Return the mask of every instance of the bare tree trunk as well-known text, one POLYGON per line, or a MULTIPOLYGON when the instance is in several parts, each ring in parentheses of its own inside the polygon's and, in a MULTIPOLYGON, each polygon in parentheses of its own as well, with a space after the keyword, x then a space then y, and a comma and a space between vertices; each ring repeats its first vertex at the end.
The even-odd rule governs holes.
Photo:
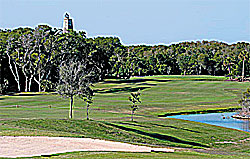
POLYGON ((22 68, 22 72, 25 77, 25 92, 28 92, 28 82, 29 80, 27 75, 25 71, 25 67, 26 63, 25 65, 20 68, 22 68))
POLYGON ((230 64, 228 70, 229 68, 230 81, 232 79, 231 68, 230 64))
POLYGON ((39 83, 39 92, 41 92, 41 78, 40 67, 39 70, 39 80, 38 78, 39 82, 38 85, 39 83))
POLYGON ((202 73, 202 66, 200 64, 199 75, 202 73))
MULTIPOLYGON (((46 73, 45 84, 44 85, 45 86, 43 91, 45 92, 46 91, 47 85, 48 84, 48 77, 49 77, 51 71, 49 70, 48 73, 46 73)), ((43 79, 44 73, 43 76, 40 78, 43 79)), ((41 82, 40 82, 40 85, 41 85, 41 82)), ((41 81, 41 80, 40 80, 41 81)))
POLYGON ((131 114, 131 120, 133 123, 133 118, 134 112, 132 109, 131 114))
POLYGON ((37 77, 34 77, 34 81, 39 85, 40 85, 39 82, 40 81, 35 78, 37 77))
POLYGON ((32 81, 30 77, 29 79, 28 90, 30 93, 31 91, 31 81, 32 81))
POLYGON ((33 74, 29 79, 28 91, 30 92, 31 91, 31 87, 33 76, 33 74))
POLYGON ((244 71, 245 73, 244 69, 245 65, 244 67, 245 60, 244 58, 243 62, 242 75, 242 83, 244 80, 244 71))
POLYGON ((38 84, 39 88, 39 92, 44 91, 45 93, 47 86, 48 81, 47 83, 48 76, 50 75, 50 70, 47 72, 46 72, 46 75, 45 74, 45 73, 44 73, 39 72, 38 75, 38 80, 35 76, 34 79, 37 84, 38 84), (44 85, 44 89, 42 91, 41 84, 42 79, 46 80, 45 81, 44 85), (47 76, 45 78, 44 77, 44 76, 47 76))
POLYGON ((28 92, 28 78, 29 77, 25 76, 25 92, 28 92))
POLYGON ((71 96, 70 107, 69 118, 72 119, 73 117, 73 95, 71 96))
POLYGON ((8 59, 9 67, 13 75, 15 80, 17 83, 18 91, 21 91, 20 83, 19 78, 18 70, 16 64, 12 64, 15 66, 15 72, 14 72, 11 62, 11 58, 9 54, 7 53, 8 58, 9 60, 8 59))
POLYGON ((89 104, 87 104, 87 120, 89 120, 89 104))
POLYGON ((2 68, 3 70, 2 61, 2 54, 0 54, 0 94, 4 93, 3 92, 3 80, 4 82, 2 75, 2 68))
POLYGON ((39 92, 41 92, 41 72, 40 65, 41 57, 41 53, 40 44, 38 48, 39 48, 39 54, 38 58, 39 56, 38 65, 38 76, 39 84, 38 82, 39 88, 39 92))

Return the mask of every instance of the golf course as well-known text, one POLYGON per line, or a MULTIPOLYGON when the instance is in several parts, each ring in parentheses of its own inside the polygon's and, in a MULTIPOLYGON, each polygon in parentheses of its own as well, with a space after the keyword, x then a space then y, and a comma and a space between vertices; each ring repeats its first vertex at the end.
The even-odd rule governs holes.
POLYGON ((172 148, 176 151, 172 153, 159 153, 153 152, 149 153, 115 152, 69 152, 39 157, 58 158, 147 158, 149 159, 154 158, 250 158, 250 133, 248 132, 184 120, 167 118, 166 115, 202 113, 211 112, 224 112, 240 109, 238 102, 245 90, 250 87, 250 82, 244 82, 228 81, 226 77, 221 76, 189 75, 184 76, 178 75, 160 75, 158 76, 132 77, 129 79, 107 79, 92 86, 94 91, 93 102, 89 108, 89 116, 90 120, 86 120, 86 102, 79 98, 75 97, 73 105, 73 119, 68 119, 70 101, 69 98, 63 98, 55 92, 23 92, 0 96, 0 136, 37 136, 60 137, 89 138, 120 142, 143 146, 172 148), (131 92, 140 92, 141 101, 138 105, 139 108, 135 111, 133 123, 131 120, 131 103, 128 99, 131 92))

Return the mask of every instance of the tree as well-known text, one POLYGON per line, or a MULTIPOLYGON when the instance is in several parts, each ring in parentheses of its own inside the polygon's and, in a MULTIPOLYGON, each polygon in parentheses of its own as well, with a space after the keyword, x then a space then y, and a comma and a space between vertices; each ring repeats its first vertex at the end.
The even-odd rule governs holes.
POLYGON ((232 79, 233 72, 232 70, 232 66, 234 65, 233 61, 234 63, 233 55, 232 51, 230 49, 226 49, 223 53, 223 58, 222 56, 223 61, 223 65, 228 71, 229 78, 232 79))
POLYGON ((6 57, 5 51, 6 49, 6 42, 7 36, 5 35, 9 35, 7 33, 7 31, 4 31, 0 29, 0 94, 2 94, 6 93, 6 90, 8 86, 8 83, 5 82, 9 80, 6 79, 6 76, 1 76, 6 73, 5 72, 6 66, 4 64, 4 60, 6 57))
POLYGON ((190 55, 189 55, 186 53, 181 53, 183 54, 179 54, 177 59, 179 66, 182 71, 184 76, 188 73, 190 66, 189 68, 190 55))
POLYGON ((139 91, 135 93, 131 92, 133 93, 131 93, 129 98, 128 98, 131 103, 132 103, 131 106, 131 121, 133 121, 133 118, 135 117, 133 117, 136 110, 139 109, 138 105, 137 104, 141 103, 140 96, 140 92, 139 91))
POLYGON ((239 114, 240 115, 244 117, 245 116, 249 117, 250 113, 250 88, 248 88, 246 92, 243 92, 242 97, 239 101, 239 105, 241 106, 241 110, 239 114))
POLYGON ((245 93, 244 91, 242 97, 239 101, 239 105, 243 108, 242 109, 240 113, 240 115, 244 116, 249 115, 250 115, 250 89, 249 87, 245 93))
POLYGON ((51 68, 55 59, 56 54, 56 49, 57 45, 56 43, 59 38, 60 38, 59 34, 61 31, 56 29, 52 29, 52 28, 46 25, 38 25, 33 32, 33 35, 35 39, 35 45, 36 51, 33 56, 35 57, 35 59, 32 64, 33 69, 34 67, 35 73, 34 79, 38 86, 39 91, 40 93, 43 86, 44 90, 42 91, 45 91, 48 86, 50 82, 48 79, 51 73, 51 68))
POLYGON ((245 60, 246 62, 249 58, 249 52, 245 50, 243 51, 241 51, 239 55, 239 58, 242 62, 242 81, 244 81, 245 75, 245 60))
POLYGON ((20 74, 20 69, 25 78, 25 91, 30 91, 31 85, 31 81, 34 75, 34 70, 32 66, 33 54, 35 51, 34 42, 34 38, 32 34, 33 29, 27 28, 18 28, 10 33, 10 34, 7 41, 6 52, 7 55, 9 60, 9 66, 12 73, 17 83, 18 89, 18 91, 21 91, 20 80, 21 72, 20 74))
POLYGON ((93 98, 94 94, 92 89, 90 87, 86 87, 85 93, 80 96, 80 98, 82 98, 86 103, 86 119, 89 120, 89 109, 91 105, 93 102, 93 98))
POLYGON ((89 43, 93 46, 96 51, 92 53, 92 57, 95 62, 97 67, 100 68, 101 74, 101 78, 114 76, 117 77, 121 77, 122 73, 120 71, 122 67, 123 64, 125 63, 124 58, 125 58, 127 53, 125 47, 121 43, 119 38, 113 37, 98 37, 96 38, 90 38, 86 39, 88 43, 89 43))
POLYGON ((85 97, 87 96, 87 99, 90 100, 89 89, 90 89, 91 81, 89 77, 92 76, 92 72, 89 72, 86 68, 86 62, 84 61, 77 61, 77 59, 68 59, 70 60, 63 61, 60 67, 59 74, 59 82, 57 88, 57 92, 61 95, 65 97, 70 98, 70 103, 69 118, 73 118, 73 104, 74 96, 78 96, 85 97))

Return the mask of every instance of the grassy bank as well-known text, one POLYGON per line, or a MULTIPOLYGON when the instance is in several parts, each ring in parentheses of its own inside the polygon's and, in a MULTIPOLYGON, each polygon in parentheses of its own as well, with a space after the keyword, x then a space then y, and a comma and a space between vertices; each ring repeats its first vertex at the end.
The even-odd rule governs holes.
POLYGON ((74 105, 74 120, 67 120, 68 114, 69 100, 52 93, 39 94, 37 93, 23 93, 10 96, 0 96, 0 135, 25 136, 57 136, 80 137, 87 137, 126 142, 135 144, 184 148, 185 150, 194 149, 202 150, 207 153, 185 152, 180 152, 172 154, 146 154, 140 153, 136 154, 128 153, 89 153, 83 152, 66 154, 60 155, 61 157, 70 155, 74 157, 96 157, 111 156, 115 154, 125 158, 140 156, 144 158, 170 157, 170 158, 199 156, 201 158, 210 158, 211 153, 216 153, 215 158, 226 157, 230 154, 235 157, 246 156, 250 157, 249 148, 250 144, 248 138, 250 138, 250 134, 245 132, 193 122, 174 119, 159 118, 158 115, 170 113, 191 112, 198 112, 204 110, 220 110, 238 107, 237 102, 241 96, 242 91, 250 86, 250 82, 241 83, 237 82, 225 81, 225 77, 201 76, 151 76, 149 77, 135 77, 128 80, 106 80, 95 85, 94 88, 95 92, 94 103, 91 107, 90 121, 85 121, 85 103, 76 98, 74 105), (142 96, 142 103, 139 109, 136 113, 135 122, 130 122, 130 107, 128 99, 130 93, 140 89, 142 96))
MULTIPOLYGON (((147 145, 155 147, 161 146, 162 147, 182 148, 186 151, 192 150, 192 151, 197 149, 202 152, 207 152, 204 154, 212 154, 240 156, 249 156, 249 148, 250 144, 249 142, 250 134, 242 131, 213 126, 205 124, 188 121, 184 121, 175 119, 159 119, 151 120, 149 118, 145 121, 139 121, 135 122, 125 121, 116 121, 118 122, 110 121, 97 121, 75 120, 69 120, 45 119, 13 120, 4 120, 0 121, 0 136, 5 136, 9 135, 14 136, 55 136, 78 137, 86 137, 117 141, 141 145, 147 145)), ((84 155, 87 153, 82 153, 80 154, 84 155)))

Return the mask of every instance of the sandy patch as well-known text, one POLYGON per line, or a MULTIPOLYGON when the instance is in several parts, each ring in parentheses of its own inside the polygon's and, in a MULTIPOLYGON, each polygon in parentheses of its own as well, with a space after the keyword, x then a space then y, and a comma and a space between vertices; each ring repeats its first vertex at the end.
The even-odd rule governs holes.
POLYGON ((102 140, 86 138, 77 138, 55 137, 20 137, 2 136, 0 139, 0 157, 9 157, 13 158, 18 157, 28 157, 46 155, 69 152, 78 151, 112 151, 135 152, 148 152, 157 151, 170 152, 174 152, 174 149, 160 148, 155 148, 144 146, 140 146, 124 143, 102 140))

